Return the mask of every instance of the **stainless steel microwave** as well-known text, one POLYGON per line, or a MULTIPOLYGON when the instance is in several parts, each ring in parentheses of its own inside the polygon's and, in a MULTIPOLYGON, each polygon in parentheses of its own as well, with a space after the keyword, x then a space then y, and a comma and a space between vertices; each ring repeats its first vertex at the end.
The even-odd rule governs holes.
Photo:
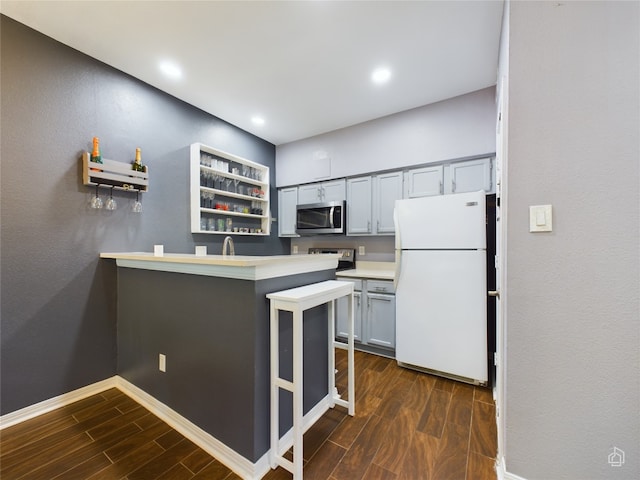
POLYGON ((309 204, 297 205, 296 210, 296 233, 300 235, 335 234, 345 234, 346 205, 344 201, 338 202, 328 202, 309 204))

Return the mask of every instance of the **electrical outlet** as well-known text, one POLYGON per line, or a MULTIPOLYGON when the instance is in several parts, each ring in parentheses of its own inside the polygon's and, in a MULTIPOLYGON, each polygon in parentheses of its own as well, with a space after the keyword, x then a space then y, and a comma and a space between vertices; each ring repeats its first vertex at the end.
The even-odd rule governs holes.
POLYGON ((159 354, 159 370, 162 372, 166 372, 166 356, 163 354, 159 354))
POLYGON ((359 246, 358 249, 358 255, 360 256, 364 256, 365 254, 365 246, 359 246))
POLYGON ((292 254, 298 254, 298 247, 297 245, 293 245, 292 248, 292 254))

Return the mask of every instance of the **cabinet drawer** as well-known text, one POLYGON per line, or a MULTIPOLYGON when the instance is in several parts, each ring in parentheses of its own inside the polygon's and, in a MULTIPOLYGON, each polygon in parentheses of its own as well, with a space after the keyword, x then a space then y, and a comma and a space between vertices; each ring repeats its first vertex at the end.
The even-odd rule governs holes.
POLYGON ((358 279, 354 279, 350 278, 337 276, 336 279, 340 281, 345 281, 352 282, 354 285, 354 291, 362 291, 362 280, 358 279))
POLYGON ((367 291, 374 293, 380 293, 395 294, 394 289, 393 282, 389 281, 379 280, 367 280, 367 291))

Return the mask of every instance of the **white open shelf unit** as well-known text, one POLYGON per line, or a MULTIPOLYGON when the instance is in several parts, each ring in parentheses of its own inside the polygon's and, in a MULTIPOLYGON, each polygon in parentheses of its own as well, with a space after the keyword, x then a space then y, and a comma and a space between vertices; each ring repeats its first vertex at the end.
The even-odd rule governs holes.
POLYGON ((254 235, 266 236, 270 234, 269 168, 263 165, 200 143, 193 143, 190 149, 190 195, 191 233, 199 233, 233 235, 254 235), (217 177, 222 185, 207 186, 202 184, 201 179, 203 175, 217 177), (221 169, 201 164, 203 154, 218 163, 221 169), (202 203, 202 197, 211 199, 215 205, 207 206, 202 203), (243 166, 250 169, 254 176, 243 175, 243 166), (226 227, 227 219, 231 219, 233 225, 230 232, 226 227), (224 222, 224 229, 218 229, 218 222, 221 218, 224 222), (228 210, 215 207, 218 203, 228 206, 228 210), (243 193, 258 190, 261 196, 243 193), (232 168, 237 168, 239 173, 232 173, 232 168), (262 213, 250 213, 258 208, 262 213), (223 180, 230 180, 230 183, 223 180))

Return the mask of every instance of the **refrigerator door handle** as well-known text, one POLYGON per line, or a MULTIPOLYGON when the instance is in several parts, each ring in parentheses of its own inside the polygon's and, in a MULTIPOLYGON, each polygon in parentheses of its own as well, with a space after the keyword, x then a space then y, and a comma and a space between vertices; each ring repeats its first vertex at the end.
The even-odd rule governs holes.
POLYGON ((395 252, 395 268, 393 284, 394 286, 394 292, 397 291, 398 282, 400 277, 401 269, 402 252, 400 249, 396 249, 395 252))
POLYGON ((397 202, 393 212, 393 216, 395 231, 395 270, 393 283, 394 285, 394 292, 396 291, 400 274, 401 264, 401 241, 400 234, 401 234, 398 221, 397 202))
POLYGON ((398 219, 397 206, 394 209, 393 213, 393 217, 395 232, 395 248, 398 249, 402 248, 401 244, 400 237, 401 232, 400 231, 398 219))

